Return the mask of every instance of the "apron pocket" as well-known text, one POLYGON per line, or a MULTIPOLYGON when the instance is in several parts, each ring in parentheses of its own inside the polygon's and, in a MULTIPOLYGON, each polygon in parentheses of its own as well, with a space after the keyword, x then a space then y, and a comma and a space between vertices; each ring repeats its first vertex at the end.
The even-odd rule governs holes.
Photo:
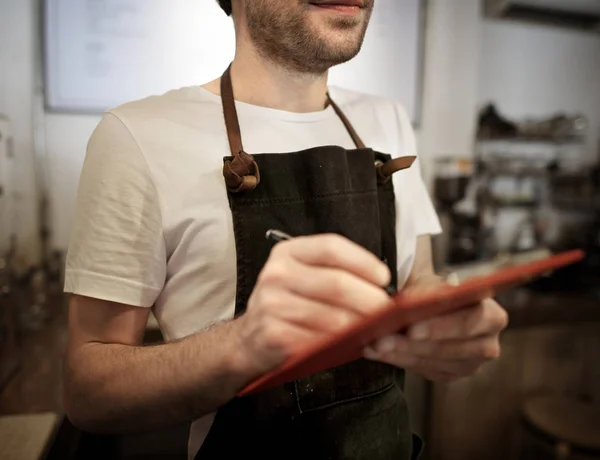
POLYGON ((318 460, 332 459, 341 460, 411 460, 414 448, 406 401, 402 392, 397 385, 393 385, 390 389, 368 398, 348 402, 318 411, 314 411, 300 416, 304 421, 306 432, 302 438, 307 447, 302 456, 294 457, 318 460))
POLYGON ((347 402, 355 401, 382 393, 400 383, 401 374, 399 369, 389 365, 364 359, 360 359, 295 381, 294 385, 298 406, 301 413, 314 411, 330 407, 347 402))

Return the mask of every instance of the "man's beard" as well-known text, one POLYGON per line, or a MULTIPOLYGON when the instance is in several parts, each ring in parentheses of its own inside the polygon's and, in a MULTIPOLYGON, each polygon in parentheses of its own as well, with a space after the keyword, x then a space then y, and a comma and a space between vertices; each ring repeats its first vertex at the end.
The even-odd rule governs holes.
POLYGON ((306 18, 309 4, 298 5, 296 0, 248 0, 246 4, 246 15, 250 36, 260 54, 287 69, 294 72, 312 74, 323 74, 330 68, 348 61, 355 57, 360 52, 371 14, 373 0, 369 0, 368 5, 364 10, 364 16, 330 18, 329 27, 332 34, 346 35, 340 40, 328 40, 327 34, 312 29, 306 18), (279 4, 279 9, 273 6, 279 4))

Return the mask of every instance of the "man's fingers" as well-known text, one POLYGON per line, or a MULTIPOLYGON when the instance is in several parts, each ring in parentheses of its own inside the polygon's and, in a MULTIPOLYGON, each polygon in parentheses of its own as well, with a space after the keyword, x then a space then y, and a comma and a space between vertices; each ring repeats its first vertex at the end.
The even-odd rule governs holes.
POLYGON ((362 315, 367 314, 390 305, 390 299, 388 295, 383 289, 352 274, 340 270, 329 268, 310 268, 299 264, 294 269, 297 278, 287 287, 297 295, 335 306, 346 308, 362 315))
POLYGON ((410 371, 426 378, 428 380, 447 383, 475 375, 481 367, 481 363, 475 364, 459 362, 442 362, 444 363, 428 362, 424 361, 410 371))
POLYGON ((417 363, 410 371, 423 375, 427 378, 434 380, 440 380, 440 375, 444 375, 452 380, 468 376, 471 376, 477 372, 482 365, 482 361, 442 361, 434 359, 420 359, 417 363), (426 375, 430 372, 431 376, 426 375), (438 376, 433 376, 438 373, 438 376))
POLYGON ((286 290, 297 296, 333 306, 345 308, 364 315, 376 310, 389 306, 391 302, 389 295, 382 288, 351 273, 339 269, 310 266, 291 260, 283 260, 279 262, 274 260, 261 274, 261 281, 271 286, 277 290, 286 290))
POLYGON ((261 351, 266 354, 273 356, 272 361, 281 361, 281 356, 286 357, 292 356, 308 344, 317 341, 322 340, 327 336, 327 332, 312 330, 308 328, 283 320, 272 318, 269 323, 268 327, 264 328, 260 331, 260 335, 255 338, 261 345, 261 351))
POLYGON ((411 340, 399 335, 391 335, 381 339, 368 348, 366 352, 369 357, 393 355, 398 356, 407 361, 410 366, 416 365, 418 361, 426 360, 451 361, 484 361, 496 359, 500 356, 500 345, 497 335, 480 337, 464 340, 418 341, 411 340))
POLYGON ((485 361, 497 359, 500 355, 500 346, 498 337, 494 335, 481 337, 465 340, 422 341, 415 341, 411 342, 410 351, 419 358, 430 358, 434 357, 441 360, 478 360, 485 361))
POLYGON ((317 235, 293 238, 292 240, 277 244, 272 251, 273 256, 277 257, 279 252, 284 256, 290 256, 305 265, 325 267, 340 269, 351 273, 362 279, 379 286, 386 286, 390 281, 391 275, 388 267, 372 253, 359 245, 339 235, 330 234, 317 235))
POLYGON ((445 381, 472 375, 478 370, 485 360, 479 356, 471 356, 467 359, 453 359, 441 358, 437 356, 420 356, 414 352, 411 342, 403 336, 397 335, 386 337, 365 350, 364 356, 369 359, 387 363, 396 366, 408 369, 413 372, 420 374, 431 380, 443 380, 445 381))
POLYGON ((346 328, 360 319, 361 315, 354 311, 343 308, 338 308, 302 297, 295 295, 289 291, 272 289, 261 292, 259 300, 262 308, 275 318, 310 330, 328 333, 334 333, 346 328))
POLYGON ((457 311, 453 313, 432 318, 417 324, 409 328, 408 335, 412 340, 430 340, 435 341, 451 339, 470 338, 498 333, 504 329, 508 323, 508 316, 506 312, 498 303, 491 299, 488 299, 476 306, 457 311))

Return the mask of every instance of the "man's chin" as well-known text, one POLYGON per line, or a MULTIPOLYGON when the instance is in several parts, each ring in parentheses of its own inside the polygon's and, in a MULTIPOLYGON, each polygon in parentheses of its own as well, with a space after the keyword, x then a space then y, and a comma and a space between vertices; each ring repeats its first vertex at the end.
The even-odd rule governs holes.
POLYGON ((332 49, 328 49, 323 52, 312 64, 321 69, 321 74, 333 67, 346 63, 353 59, 358 53, 357 49, 348 50, 338 49, 334 50, 332 49))
POLYGON ((322 28, 332 31, 342 31, 350 33, 360 34, 364 27, 364 22, 365 20, 363 16, 355 17, 331 16, 324 16, 326 17, 314 18, 316 23, 322 28))
POLYGON ((333 36, 329 33, 322 41, 322 46, 320 47, 323 55, 331 56, 334 61, 340 61, 335 64, 336 65, 344 63, 354 58, 360 52, 362 45, 362 41, 360 38, 343 36, 333 36))

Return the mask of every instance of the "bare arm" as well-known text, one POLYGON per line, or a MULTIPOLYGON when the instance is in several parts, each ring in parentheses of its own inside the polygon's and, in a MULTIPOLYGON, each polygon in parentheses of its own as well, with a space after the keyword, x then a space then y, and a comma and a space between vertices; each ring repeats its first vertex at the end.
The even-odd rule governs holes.
POLYGON ((214 411, 222 404, 231 399, 248 378, 248 371, 243 369, 238 355, 232 323, 225 323, 180 341, 156 346, 142 346, 142 341, 150 310, 74 295, 70 304, 69 327, 70 333, 65 371, 65 402, 67 414, 75 425, 92 432, 122 432, 157 428, 192 420, 214 411))
POLYGON ((390 299, 381 287, 389 283, 390 273, 386 266, 373 254, 336 234, 300 238, 277 244, 262 271, 248 303, 247 312, 235 320, 221 324, 180 341, 164 345, 145 347, 141 344, 149 310, 77 296, 72 298, 69 323, 70 337, 66 362, 65 399, 68 416, 76 425, 89 431, 116 432, 150 429, 193 420, 212 412, 231 399, 249 381, 279 364, 309 343, 346 326, 367 312, 388 306, 390 299))
POLYGON ((434 269, 433 262, 431 237, 428 235, 421 235, 417 239, 414 264, 406 284, 407 287, 419 285, 433 285, 443 282, 443 278, 436 275, 434 269))
MULTIPOLYGON (((234 397, 241 387, 260 372, 260 366, 248 366, 248 356, 242 356, 240 337, 255 329, 262 329, 261 338, 269 339, 265 326, 257 327, 260 322, 254 322, 240 334, 239 320, 220 324, 208 330, 176 342, 154 346, 143 346, 142 341, 149 314, 147 309, 74 295, 70 304, 69 327, 70 334, 65 371, 65 403, 68 416, 74 424, 88 431, 99 432, 122 432, 152 429, 193 420, 210 413, 234 397)), ((284 331, 278 326, 278 334, 297 344, 302 340, 308 340, 307 327, 314 333, 330 332, 331 324, 342 326, 346 320, 336 317, 333 321, 321 313, 312 315, 285 319, 303 327, 284 331)), ((417 258, 408 285, 430 284, 434 278, 429 237, 420 237, 417 246, 417 258)), ((262 274, 267 286, 260 297, 271 299, 267 303, 280 315, 284 314, 279 300, 281 293, 268 284, 271 278, 280 283, 282 262, 275 260, 275 269, 262 274)), ((313 305, 303 304, 303 311, 308 312, 313 305)), ((284 354, 292 352, 293 345, 289 344, 284 354)), ((270 339, 281 347, 277 336, 270 339)), ((352 262, 362 267, 368 263, 358 264, 356 256, 352 262)), ((331 241, 326 240, 327 249, 331 247, 331 241)), ((295 281, 297 272, 289 274, 295 281)), ((320 248, 319 254, 329 253, 320 248)), ((256 312, 263 307, 255 307, 256 312)))

